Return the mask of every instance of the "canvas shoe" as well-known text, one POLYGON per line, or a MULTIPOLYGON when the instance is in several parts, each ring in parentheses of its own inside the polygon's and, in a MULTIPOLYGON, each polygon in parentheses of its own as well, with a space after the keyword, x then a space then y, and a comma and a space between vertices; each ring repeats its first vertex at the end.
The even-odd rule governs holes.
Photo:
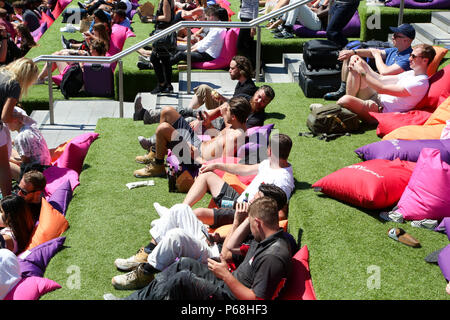
POLYGON ((141 247, 136 254, 126 259, 120 258, 116 259, 114 263, 117 269, 123 271, 130 271, 135 269, 139 264, 148 262, 147 261, 148 255, 149 254, 145 252, 145 248, 141 247))
POLYGON ((103 295, 103 299, 106 300, 124 300, 121 298, 117 297, 110 293, 107 293, 103 295))
POLYGON ((154 162, 156 155, 151 149, 150 152, 147 154, 143 156, 137 156, 135 159, 136 162, 142 164, 149 164, 154 162))
POLYGON ((141 169, 134 172, 134 176, 138 178, 157 177, 162 177, 166 176, 165 166, 163 164, 159 165, 152 163, 150 164, 149 164, 145 167, 141 169))
POLYGON ((154 278, 154 274, 149 274, 145 273, 144 268, 144 264, 142 263, 137 266, 134 270, 125 274, 116 276, 112 278, 112 284, 116 290, 134 290, 141 289, 148 285, 154 278))
POLYGON ((437 220, 427 219, 422 219, 424 220, 419 220, 411 221, 411 225, 412 227, 423 228, 433 230, 437 227, 438 223, 438 221, 437 220))
POLYGON ((381 212, 379 217, 386 221, 391 221, 401 223, 405 222, 404 221, 403 216, 399 213, 396 211, 392 211, 388 212, 381 212))
POLYGON ((150 151, 152 146, 155 146, 156 144, 156 138, 157 137, 153 136, 149 138, 145 138, 144 136, 139 136, 138 139, 139 143, 144 150, 150 151))

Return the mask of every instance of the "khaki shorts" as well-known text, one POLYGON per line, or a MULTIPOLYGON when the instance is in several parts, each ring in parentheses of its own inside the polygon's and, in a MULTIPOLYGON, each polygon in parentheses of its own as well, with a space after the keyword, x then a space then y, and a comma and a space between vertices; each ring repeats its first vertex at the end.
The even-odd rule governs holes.
POLYGON ((205 104, 205 107, 209 110, 215 109, 215 108, 219 107, 220 104, 212 97, 212 92, 214 89, 207 85, 203 84, 194 88, 194 92, 197 97, 200 104, 200 105, 205 104))
POLYGON ((364 104, 366 108, 367 108, 369 112, 375 112, 382 113, 384 108, 380 99, 378 95, 379 94, 375 92, 369 99, 365 100, 364 99, 364 104))

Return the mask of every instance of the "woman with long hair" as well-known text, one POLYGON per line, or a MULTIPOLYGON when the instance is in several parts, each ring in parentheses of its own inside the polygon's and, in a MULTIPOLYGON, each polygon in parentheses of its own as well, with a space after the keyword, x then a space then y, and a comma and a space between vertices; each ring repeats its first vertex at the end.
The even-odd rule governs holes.
POLYGON ((16 26, 15 28, 17 32, 15 43, 19 48, 19 44, 20 46, 20 54, 21 54, 19 58, 25 56, 31 48, 36 46, 36 43, 28 28, 25 24, 22 23, 17 25, 16 26))
POLYGON ((28 244, 34 227, 33 221, 28 207, 24 199, 18 195, 14 194, 2 199, 0 203, 0 227, 4 227, 0 232, 4 239, 6 244, 6 248, 16 254, 23 252, 28 244))
POLYGON ((14 108, 17 104, 22 96, 26 93, 36 80, 39 72, 37 65, 30 58, 20 58, 3 67, 0 68, 0 106, 1 110, 0 133, 0 188, 3 196, 11 195, 11 173, 9 164, 9 160, 11 153, 11 139, 9 129, 2 123, 7 123, 13 120, 13 114, 14 108))

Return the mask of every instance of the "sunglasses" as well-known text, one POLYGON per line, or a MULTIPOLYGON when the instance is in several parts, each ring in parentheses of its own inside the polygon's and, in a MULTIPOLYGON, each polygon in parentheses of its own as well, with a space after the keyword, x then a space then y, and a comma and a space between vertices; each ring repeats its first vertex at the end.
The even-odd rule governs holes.
POLYGON ((419 58, 417 57, 423 58, 423 56, 418 56, 412 53, 411 52, 410 56, 412 59, 419 58))
POLYGON ((404 36, 398 34, 394 34, 393 37, 394 38, 406 38, 408 37, 404 36))
POLYGON ((27 191, 23 189, 18 185, 16 185, 15 189, 16 193, 22 192, 21 193, 25 196, 26 196, 31 193, 38 191, 39 190, 27 191))

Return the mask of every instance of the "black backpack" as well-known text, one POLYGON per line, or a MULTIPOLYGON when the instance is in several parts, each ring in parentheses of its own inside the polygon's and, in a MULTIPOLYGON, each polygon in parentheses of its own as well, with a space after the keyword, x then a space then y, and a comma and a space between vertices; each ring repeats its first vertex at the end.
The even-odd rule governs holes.
POLYGON ((72 97, 77 96, 84 84, 83 79, 83 72, 81 66, 77 63, 75 63, 67 70, 63 76, 62 80, 60 84, 60 89, 65 99, 72 97))
POLYGON ((360 120, 356 114, 336 104, 331 104, 313 109, 307 118, 306 125, 314 136, 323 135, 338 134, 343 135, 347 133, 358 131, 360 127, 360 120))

